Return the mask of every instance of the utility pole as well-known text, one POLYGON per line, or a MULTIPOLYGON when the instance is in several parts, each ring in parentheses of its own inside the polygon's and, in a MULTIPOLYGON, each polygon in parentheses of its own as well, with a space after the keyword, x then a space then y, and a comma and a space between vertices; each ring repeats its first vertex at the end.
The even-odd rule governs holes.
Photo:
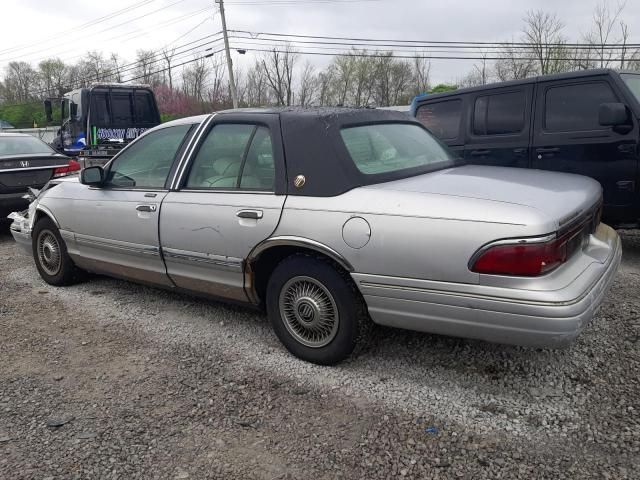
POLYGON ((219 4, 222 26, 228 71, 229 78, 231 90, 232 99, 233 103, 233 108, 238 108, 238 100, 236 86, 234 77, 232 61, 229 46, 226 23, 224 7, 223 0, 215 0, 215 3, 219 4))

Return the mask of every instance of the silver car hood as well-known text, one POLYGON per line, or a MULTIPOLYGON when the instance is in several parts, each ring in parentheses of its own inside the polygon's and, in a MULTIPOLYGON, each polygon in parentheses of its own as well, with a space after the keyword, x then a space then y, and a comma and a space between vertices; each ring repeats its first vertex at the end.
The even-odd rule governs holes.
POLYGON ((588 177, 573 174, 536 170, 501 167, 467 165, 395 181, 368 186, 367 189, 391 190, 460 197, 532 207, 555 220, 562 225, 566 219, 573 218, 576 214, 593 206, 600 198, 602 189, 598 182, 588 177))

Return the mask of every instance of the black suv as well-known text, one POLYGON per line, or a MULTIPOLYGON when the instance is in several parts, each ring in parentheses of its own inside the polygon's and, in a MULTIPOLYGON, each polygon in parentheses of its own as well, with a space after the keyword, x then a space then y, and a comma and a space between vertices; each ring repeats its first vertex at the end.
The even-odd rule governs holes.
POLYGON ((542 169, 576 173, 592 177, 602 183, 604 194, 604 219, 614 226, 640 226, 640 190, 638 186, 640 151, 640 73, 602 69, 543 76, 458 90, 453 92, 416 97, 412 104, 411 113, 468 163, 542 169))

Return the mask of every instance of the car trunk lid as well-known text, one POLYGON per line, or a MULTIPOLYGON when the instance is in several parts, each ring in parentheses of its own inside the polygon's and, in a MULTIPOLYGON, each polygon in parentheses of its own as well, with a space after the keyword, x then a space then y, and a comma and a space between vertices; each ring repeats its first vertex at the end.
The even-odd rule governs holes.
POLYGON ((35 155, 31 154, 29 155, 14 155, 0 158, 0 192, 5 193, 15 193, 26 191, 28 187, 39 187, 43 185, 53 177, 56 168, 67 167, 69 159, 62 155, 55 154, 35 155))
POLYGON ((395 181, 372 185, 367 188, 403 191, 470 198, 528 206, 541 212, 557 223, 558 230, 569 228, 582 220, 587 216, 594 216, 601 200, 601 188, 597 181, 580 175, 534 170, 512 168, 468 165, 439 171, 395 181))

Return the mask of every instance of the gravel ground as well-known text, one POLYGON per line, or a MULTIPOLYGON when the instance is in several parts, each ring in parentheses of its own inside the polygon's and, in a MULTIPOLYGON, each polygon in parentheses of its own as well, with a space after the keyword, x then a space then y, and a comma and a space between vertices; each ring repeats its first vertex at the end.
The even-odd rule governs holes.
POLYGON ((0 236, 0 479, 135 478, 307 479, 362 478, 541 478, 640 478, 640 391, 638 378, 640 335, 640 232, 622 232, 625 251, 620 273, 596 319, 570 349, 561 350, 528 349, 379 328, 375 332, 369 348, 359 356, 336 367, 319 367, 296 360, 283 349, 261 313, 100 277, 69 288, 53 288, 41 281, 29 256, 21 254, 5 228, 0 236))

